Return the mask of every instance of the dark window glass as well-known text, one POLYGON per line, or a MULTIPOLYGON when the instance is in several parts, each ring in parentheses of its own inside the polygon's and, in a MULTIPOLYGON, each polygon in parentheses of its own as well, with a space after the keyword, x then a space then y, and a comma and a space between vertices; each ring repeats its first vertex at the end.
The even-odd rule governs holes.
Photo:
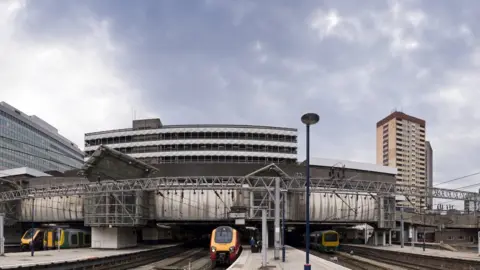
POLYGON ((73 245, 77 245, 78 243, 78 238, 77 234, 73 234, 71 238, 71 244, 73 245))
POLYGON ((33 235, 36 230, 37 229, 31 229, 27 230, 27 231, 24 236, 25 239, 31 239, 33 235))
POLYGON ((324 238, 326 242, 333 242, 338 241, 338 237, 337 234, 333 233, 328 233, 326 234, 325 234, 324 238))
POLYGON ((85 234, 85 242, 86 244, 90 244, 91 242, 91 235, 89 234, 85 234))
POLYGON ((229 243, 232 241, 233 235, 232 229, 227 227, 220 227, 216 230, 215 237, 215 242, 218 243, 229 243))

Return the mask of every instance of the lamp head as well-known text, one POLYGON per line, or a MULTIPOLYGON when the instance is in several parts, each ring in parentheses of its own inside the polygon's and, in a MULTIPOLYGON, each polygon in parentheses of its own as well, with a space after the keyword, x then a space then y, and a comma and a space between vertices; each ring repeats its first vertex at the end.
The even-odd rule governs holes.
POLYGON ((301 118, 302 123, 304 123, 306 125, 313 125, 319 122, 320 118, 320 116, 318 114, 314 113, 305 113, 301 118))

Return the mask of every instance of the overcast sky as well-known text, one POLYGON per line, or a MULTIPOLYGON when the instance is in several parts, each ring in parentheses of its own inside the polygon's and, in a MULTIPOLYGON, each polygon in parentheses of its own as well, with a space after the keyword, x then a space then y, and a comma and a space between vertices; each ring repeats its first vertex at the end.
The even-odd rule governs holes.
MULTIPOLYGON (((61 133, 83 147, 84 132, 130 127, 134 109, 137 117, 160 117, 164 124, 184 124, 219 123, 273 125, 300 128, 300 160, 304 154, 304 135, 300 117, 304 112, 318 112, 322 121, 312 129, 312 156, 370 162, 375 163, 375 123, 395 109, 425 119, 427 123, 427 136, 434 149, 434 180, 438 182, 479 171, 480 106, 476 106, 480 98, 480 63, 478 9, 480 4, 475 1, 367 1, 345 0, 301 1, 279 0, 249 1, 206 0, 190 1, 140 1, 0 0, 0 98, 27 113, 38 115, 59 129, 61 133)), ((480 181, 480 177, 472 177, 440 187, 460 187, 480 181)))

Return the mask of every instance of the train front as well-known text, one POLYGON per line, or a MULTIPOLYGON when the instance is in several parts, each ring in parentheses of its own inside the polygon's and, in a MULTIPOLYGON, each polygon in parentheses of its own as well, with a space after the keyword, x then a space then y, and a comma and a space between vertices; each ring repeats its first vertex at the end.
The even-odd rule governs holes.
POLYGON ((214 229, 211 235, 210 254, 211 261, 215 264, 229 264, 233 262, 239 254, 240 248, 240 239, 238 233, 235 229, 227 226, 222 226, 214 229))
POLYGON ((338 250, 340 242, 339 241, 339 234, 335 231, 327 231, 322 233, 322 245, 325 252, 334 252, 338 250))

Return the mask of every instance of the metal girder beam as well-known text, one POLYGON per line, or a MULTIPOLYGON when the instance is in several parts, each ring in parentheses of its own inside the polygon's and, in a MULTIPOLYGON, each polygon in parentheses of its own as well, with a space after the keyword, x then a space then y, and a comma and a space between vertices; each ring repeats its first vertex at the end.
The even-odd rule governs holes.
POLYGON ((425 194, 419 194, 417 188, 413 187, 401 186, 396 186, 396 190, 395 194, 398 195, 410 196, 425 197, 429 197, 445 199, 458 200, 469 200, 476 201, 474 200, 480 201, 480 193, 458 190, 452 189, 432 188, 428 188, 425 190, 425 194))
MULTIPOLYGON (((264 191, 273 191, 273 184, 276 177, 241 177, 227 176, 225 177, 170 177, 146 178, 122 180, 109 182, 103 181, 102 182, 40 187, 32 187, 23 189, 0 192, 0 202, 12 201, 21 199, 66 196, 97 194, 107 192, 149 191, 172 190, 210 190, 214 189, 219 190, 237 190, 242 189, 264 191), (245 184, 249 188, 244 188, 245 184)), ((425 196, 418 193, 416 189, 402 186, 397 186, 393 183, 388 183, 376 181, 353 179, 339 179, 311 178, 311 192, 314 193, 334 191, 355 192, 366 192, 378 194, 393 195, 418 196, 425 196)), ((439 198, 461 200, 473 200, 478 199, 479 193, 446 189, 432 188, 432 197, 439 198)), ((305 178, 281 178, 281 188, 293 192, 305 192, 305 178)), ((426 193, 429 197, 428 189, 426 193)))

